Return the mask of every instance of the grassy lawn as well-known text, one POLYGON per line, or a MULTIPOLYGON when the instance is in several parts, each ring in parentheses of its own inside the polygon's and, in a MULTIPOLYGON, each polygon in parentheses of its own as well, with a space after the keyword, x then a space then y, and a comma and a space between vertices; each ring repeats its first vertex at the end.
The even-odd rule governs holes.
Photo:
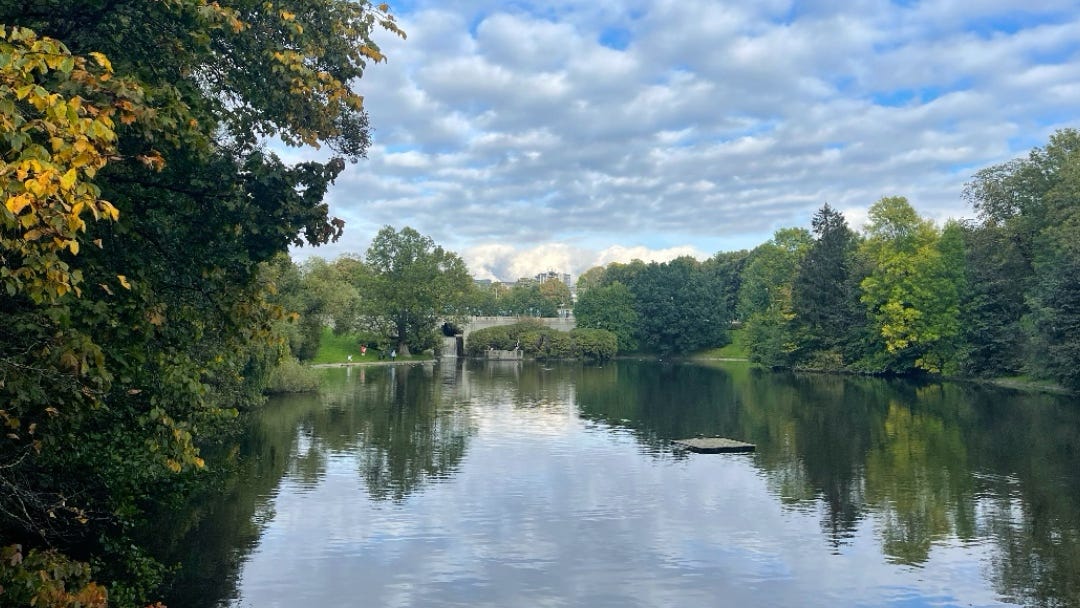
MULTIPOLYGON (((321 336, 319 349, 311 364, 321 364, 344 363, 348 362, 348 355, 352 354, 352 363, 369 361, 373 362, 379 360, 379 354, 375 348, 369 348, 365 356, 361 356, 359 349, 360 340, 359 336, 348 334, 336 336, 330 328, 324 328, 321 336)), ((397 357, 396 361, 423 361, 432 359, 430 354, 413 354, 408 357, 397 357)))
MULTIPOLYGON (((348 355, 352 354, 354 360, 361 359, 359 351, 359 345, 357 337, 353 335, 336 335, 328 328, 324 328, 321 336, 319 349, 317 354, 311 362, 316 364, 333 363, 343 363, 347 362, 348 355)), ((367 357, 373 357, 375 353, 369 352, 367 357)))
POLYGON ((706 350, 695 353, 694 358, 705 358, 712 359, 723 358, 744 359, 749 356, 743 342, 744 334, 743 330, 733 330, 731 333, 732 343, 720 348, 706 350))

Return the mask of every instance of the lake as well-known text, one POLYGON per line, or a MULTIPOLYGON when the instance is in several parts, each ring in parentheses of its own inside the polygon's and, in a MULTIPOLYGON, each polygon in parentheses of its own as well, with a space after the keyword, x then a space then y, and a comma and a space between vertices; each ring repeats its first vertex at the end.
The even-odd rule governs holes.
POLYGON ((440 606, 538 607, 731 606, 1080 606, 1080 406, 1075 399, 966 384, 767 372, 737 362, 711 365, 623 361, 599 365, 450 361, 439 364, 324 369, 324 393, 271 399, 232 452, 239 458, 238 475, 181 528, 190 529, 171 556, 186 565, 168 601, 175 607, 440 606), (701 435, 729 437, 757 444, 753 454, 692 454, 673 448, 670 440, 701 435))

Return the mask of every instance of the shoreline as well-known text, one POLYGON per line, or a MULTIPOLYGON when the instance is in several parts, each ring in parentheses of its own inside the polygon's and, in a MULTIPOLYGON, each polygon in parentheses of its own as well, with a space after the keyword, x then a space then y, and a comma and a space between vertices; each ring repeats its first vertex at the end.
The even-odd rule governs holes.
POLYGON ((382 366, 401 365, 424 364, 432 364, 438 362, 436 358, 430 359, 419 359, 391 360, 375 360, 329 363, 308 364, 309 368, 334 368, 345 367, 368 366, 382 366))

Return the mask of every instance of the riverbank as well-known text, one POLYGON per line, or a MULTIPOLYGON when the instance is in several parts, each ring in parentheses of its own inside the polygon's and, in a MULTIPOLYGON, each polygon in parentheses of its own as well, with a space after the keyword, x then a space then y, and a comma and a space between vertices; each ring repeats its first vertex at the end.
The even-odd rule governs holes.
POLYGON ((324 363, 318 363, 310 364, 309 367, 314 368, 334 368, 347 367, 370 366, 406 365, 419 364, 430 364, 434 363, 438 360, 434 358, 417 359, 419 358, 385 359, 373 358, 369 360, 358 360, 342 362, 324 363))

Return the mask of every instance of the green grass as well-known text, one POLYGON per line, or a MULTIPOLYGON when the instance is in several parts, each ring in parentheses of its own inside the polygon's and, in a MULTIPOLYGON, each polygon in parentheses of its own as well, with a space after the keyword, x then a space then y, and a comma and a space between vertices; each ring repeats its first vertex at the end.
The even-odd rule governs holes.
MULTIPOLYGON (((321 336, 319 349, 311 364, 323 364, 344 363, 348 362, 348 357, 351 353, 353 363, 379 361, 379 354, 375 348, 369 348, 365 356, 361 356, 359 351, 360 339, 356 334, 335 335, 330 328, 324 328, 321 336)), ((396 361, 423 361, 432 359, 430 354, 414 354, 407 357, 397 356, 396 361)))
MULTIPOLYGON (((311 362, 315 364, 336 363, 345 363, 348 359, 348 355, 352 354, 354 360, 361 359, 359 352, 359 343, 357 337, 353 335, 335 335, 331 329, 324 328, 321 336, 319 349, 315 357, 311 362)), ((368 356, 374 355, 369 351, 368 356)))
POLYGON ((700 358, 717 359, 719 358, 744 359, 749 356, 743 341, 745 333, 741 330, 734 330, 731 333, 732 341, 733 342, 721 348, 709 349, 695 353, 694 358, 700 358))

